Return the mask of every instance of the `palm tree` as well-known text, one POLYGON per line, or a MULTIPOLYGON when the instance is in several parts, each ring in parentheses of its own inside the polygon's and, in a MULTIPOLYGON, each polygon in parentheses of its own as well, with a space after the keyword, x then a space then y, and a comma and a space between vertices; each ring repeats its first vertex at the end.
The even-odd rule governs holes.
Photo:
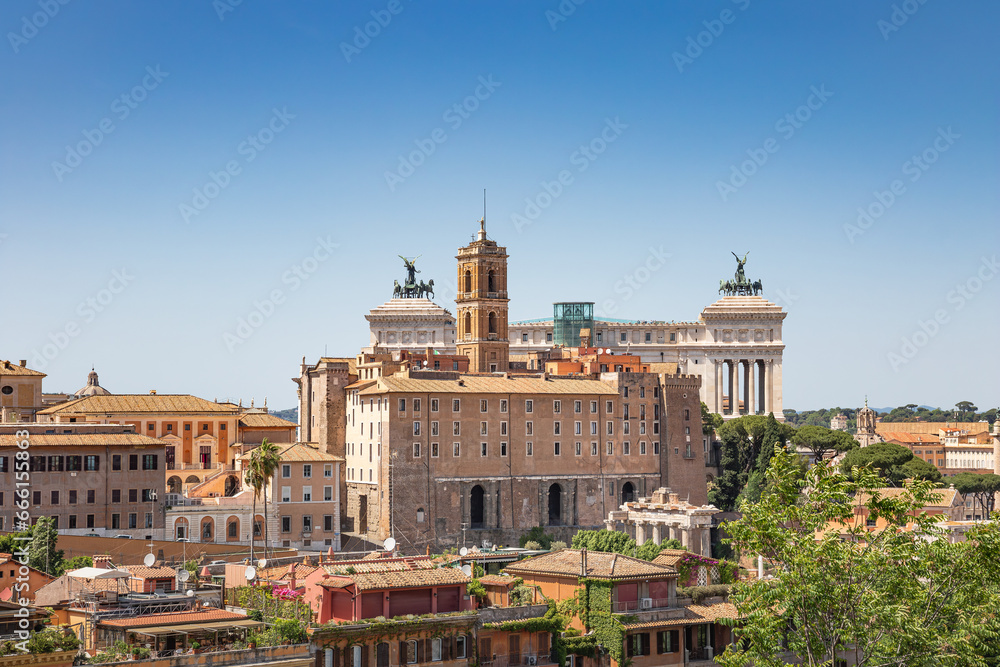
POLYGON ((257 458, 257 467, 264 493, 263 497, 264 511, 264 548, 265 558, 267 557, 268 537, 268 520, 267 503, 268 489, 281 461, 281 453, 278 446, 264 438, 260 446, 254 452, 257 458))
POLYGON ((250 558, 251 562, 254 563, 254 544, 256 540, 256 506, 257 498, 260 493, 263 482, 260 472, 256 450, 250 455, 245 472, 244 481, 247 487, 253 490, 254 494, 252 500, 251 533, 250 558))

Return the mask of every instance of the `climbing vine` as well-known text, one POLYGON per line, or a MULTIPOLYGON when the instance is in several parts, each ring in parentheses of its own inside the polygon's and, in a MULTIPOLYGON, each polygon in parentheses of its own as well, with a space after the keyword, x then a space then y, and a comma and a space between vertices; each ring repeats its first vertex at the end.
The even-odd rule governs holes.
POLYGON ((417 616, 412 615, 387 619, 381 616, 361 621, 343 621, 325 624, 316 630, 313 636, 313 641, 327 649, 342 639, 352 641, 360 637, 364 643, 377 643, 390 640, 403 640, 417 636, 425 638, 439 638, 452 635, 463 629, 455 625, 455 618, 468 617, 470 624, 474 622, 477 611, 464 611, 447 614, 429 614, 417 616))
POLYGON ((586 627, 593 632, 596 643, 604 648, 617 664, 623 667, 628 663, 624 652, 624 646, 626 631, 622 623, 612 612, 612 597, 613 583, 605 580, 583 578, 579 579, 585 588, 586 601, 584 612, 581 617, 586 627))

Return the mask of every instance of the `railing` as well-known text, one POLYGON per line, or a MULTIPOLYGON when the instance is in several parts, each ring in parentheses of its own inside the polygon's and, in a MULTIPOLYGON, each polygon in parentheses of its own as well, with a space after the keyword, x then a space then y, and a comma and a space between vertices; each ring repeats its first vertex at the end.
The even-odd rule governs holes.
POLYGON ((669 598, 642 598, 641 600, 621 601, 613 603, 613 613, 626 613, 654 609, 662 609, 671 607, 671 602, 669 598), (645 606, 642 606, 645 600, 645 606))

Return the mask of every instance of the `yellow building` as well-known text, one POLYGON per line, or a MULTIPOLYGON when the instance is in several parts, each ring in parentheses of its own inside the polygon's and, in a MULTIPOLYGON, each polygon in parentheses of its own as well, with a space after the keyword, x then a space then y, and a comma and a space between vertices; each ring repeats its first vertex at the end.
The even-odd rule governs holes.
POLYGON ((34 421, 36 412, 42 408, 42 380, 45 374, 26 367, 26 360, 21 360, 16 364, 8 360, 1 360, 0 365, 0 422, 6 423, 15 422, 29 422, 34 421))

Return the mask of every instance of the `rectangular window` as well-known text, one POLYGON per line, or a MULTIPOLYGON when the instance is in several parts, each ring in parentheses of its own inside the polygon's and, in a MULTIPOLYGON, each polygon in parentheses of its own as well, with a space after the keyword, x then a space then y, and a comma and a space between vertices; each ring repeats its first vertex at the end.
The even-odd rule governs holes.
POLYGON ((48 456, 48 470, 54 472, 59 472, 63 471, 63 456, 48 456))
POLYGON ((138 489, 128 489, 128 503, 138 503, 138 489))
POLYGON ((559 400, 554 400, 553 403, 553 413, 557 414, 561 413, 561 401, 559 400))
POLYGON ((460 453, 461 447, 459 442, 454 442, 453 445, 453 457, 459 457, 460 453))
POLYGON ((158 455, 154 454, 144 454, 142 461, 143 470, 158 470, 158 455))
POLYGON ((435 399, 430 399, 430 408, 432 412, 438 412, 439 410, 439 399, 433 398, 435 399))
POLYGON ((282 464, 282 478, 287 479, 291 477, 291 464, 282 464))
POLYGON ((413 411, 416 412, 420 412, 421 410, 421 399, 417 398, 413 398, 413 411))
POLYGON ((50 505, 59 505, 59 490, 50 490, 50 505))
POLYGON ((630 442, 628 441, 624 441, 623 444, 623 455, 630 455, 630 442))
POLYGON ((530 442, 526 442, 526 456, 532 456, 533 454, 533 443, 529 441, 530 442))
POLYGON ((439 458, 439 443, 433 442, 431 445, 431 458, 439 458))
POLYGON ((69 504, 77 504, 78 491, 72 488, 69 492, 69 504))
POLYGON ((94 504, 96 501, 96 491, 92 489, 87 491, 87 504, 94 504))
POLYGON ((121 489, 113 489, 111 495, 111 499, 113 503, 121 503, 121 489))
POLYGON ((505 437, 508 433, 507 429, 508 427, 508 422, 505 421, 500 423, 500 435, 505 437))
POLYGON ((484 436, 488 435, 488 423, 484 421, 482 423, 481 421, 480 436, 484 436))
POLYGON ((463 659, 467 657, 466 640, 466 635, 458 635, 455 639, 455 658, 463 659))
POLYGON ((69 526, 67 526, 71 529, 75 529, 77 526, 77 515, 69 515, 69 526))
POLYGON ((553 443, 554 447, 554 455, 556 456, 560 456, 561 452, 560 442, 557 441, 553 443))
POLYGON ((138 524, 137 519, 137 513, 128 513, 128 525, 129 529, 136 529, 138 524))
POLYGON ((650 343, 651 341, 651 332, 645 332, 644 337, 644 339, 646 343, 650 343))
POLYGON ((623 421, 623 435, 629 435, 630 433, 630 422, 628 421, 623 421))
POLYGON ((627 333, 625 332, 621 332, 620 335, 620 342, 627 342, 627 333))
POLYGON ((332 478, 333 474, 333 464, 325 464, 324 467, 324 475, 323 473, 324 478, 332 478))
POLYGON ((598 454, 598 442, 594 441, 592 441, 591 446, 591 456, 597 456, 598 454))
POLYGON ((453 421, 453 435, 456 436, 460 435, 460 423, 459 421, 455 421, 454 423, 453 421))
POLYGON ((590 413, 595 415, 598 411, 598 402, 596 401, 591 401, 590 404, 590 413))
POLYGON ((420 450, 420 443, 413 443, 413 458, 420 458, 421 455, 420 450))
POLYGON ((528 413, 532 413, 533 411, 533 400, 529 399, 525 401, 525 412, 528 413))
POLYGON ((311 478, 312 468, 311 464, 303 464, 303 477, 306 478, 311 478))
POLYGON ((95 528, 95 514, 88 514, 86 518, 86 528, 95 528))
POLYGON ((442 661, 442 640, 439 638, 435 638, 431 640, 431 661, 442 661))
POLYGON ((484 442, 482 443, 481 444, 481 457, 486 457, 488 454, 488 444, 484 442))
POLYGON ((488 400, 486 399, 481 399, 480 402, 480 412, 485 414, 488 410, 488 400))
POLYGON ((99 471, 99 456, 95 455, 88 455, 84 457, 84 471, 99 471))
POLYGON ((657 633, 657 653, 659 654, 679 652, 680 648, 679 637, 679 630, 672 630, 670 631, 662 631, 657 633))
POLYGON ((646 443, 647 442, 644 441, 640 442, 640 455, 645 455, 646 453, 646 443))
POLYGON ((660 444, 658 441, 654 441, 653 444, 653 454, 655 455, 659 455, 660 451, 660 444))
POLYGON ((533 422, 529 421, 525 422, 526 435, 531 436, 529 435, 533 435, 533 422))
POLYGON ((614 433, 614 422, 612 421, 607 421, 606 424, 606 435, 613 435, 614 433))
POLYGON ((613 405, 613 401, 609 400, 607 401, 606 402, 606 414, 613 414, 614 412, 613 405))
POLYGON ((402 398, 398 399, 398 410, 401 414, 406 412, 406 400, 405 398, 402 398))
POLYGON ((508 411, 508 403, 506 399, 502 399, 504 400, 500 400, 500 412, 503 413, 507 413, 508 411))
POLYGON ((129 470, 134 471, 139 469, 139 459, 138 455, 134 454, 129 454, 129 470))
POLYGON ((431 421, 431 436, 435 437, 439 435, 439 422, 435 421, 431 421))
POLYGON ((591 421, 590 424, 590 434, 593 435, 597 435, 598 433, 598 422, 596 421, 591 421))
POLYGON ((291 486, 281 486, 281 496, 282 502, 287 503, 291 502, 291 486))
POLYGON ((576 442, 575 445, 575 455, 577 456, 581 456, 582 454, 582 443, 580 442, 576 442))
POLYGON ((291 533, 291 516, 281 516, 281 533, 291 533))
POLYGON ((311 515, 304 515, 302 518, 302 526, 303 532, 312 532, 312 519, 311 515))
POLYGON ((556 421, 554 422, 553 423, 553 434, 556 435, 561 435, 561 422, 557 421, 556 421))
POLYGON ((82 467, 82 456, 66 456, 66 471, 81 471, 82 467))
POLYGON ((121 529, 121 520, 120 514, 115 513, 111 515, 112 523, 112 529, 121 529))
POLYGON ((121 471, 122 467, 122 458, 120 454, 112 455, 112 471, 121 471))
POLYGON ((323 530, 326 532, 334 532, 333 523, 333 515, 324 515, 323 520, 323 530))
POLYGON ((417 421, 413 421, 413 435, 416 436, 420 436, 421 430, 421 422, 417 421))
POLYGON ((329 502, 333 500, 333 486, 324 486, 324 501, 329 502))
POLYGON ((613 441, 607 441, 606 446, 606 455, 611 457, 614 453, 614 445, 613 441))
POLYGON ((646 422, 640 422, 639 427, 640 425, 640 432, 639 430, 640 435, 645 435, 646 433, 646 422))
POLYGON ((525 343, 529 342, 528 339, 528 333, 522 333, 522 342, 525 343))
POLYGON ((500 444, 500 456, 502 457, 506 457, 507 455, 507 442, 502 441, 500 444))
POLYGON ((574 434, 577 435, 582 435, 582 422, 578 421, 577 420, 574 424, 574 434))
POLYGON ((417 660, 417 642, 414 640, 405 641, 405 664, 416 664, 417 660))
POLYGON ((452 408, 453 412, 460 412, 460 399, 453 399, 452 404, 452 408))
POLYGON ((552 342, 553 338, 553 334, 551 332, 547 332, 546 335, 546 342, 552 342))

